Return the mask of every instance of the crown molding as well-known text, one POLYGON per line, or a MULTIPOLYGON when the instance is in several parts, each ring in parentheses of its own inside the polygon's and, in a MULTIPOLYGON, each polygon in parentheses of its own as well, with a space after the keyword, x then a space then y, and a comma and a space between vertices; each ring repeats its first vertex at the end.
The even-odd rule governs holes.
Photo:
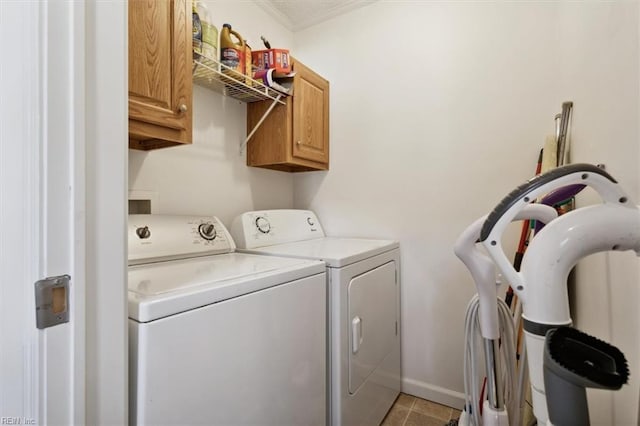
MULTIPOLYGON (((301 20, 294 22, 276 6, 277 0, 254 0, 258 5, 280 23, 291 31, 295 32, 303 30, 311 26, 348 12, 368 4, 373 3, 378 0, 344 0, 339 4, 325 9, 318 13, 315 13, 301 20)), ((305 3, 298 0, 298 3, 303 4, 305 3)), ((297 0, 290 0, 294 2, 297 0)))
POLYGON ((294 27, 292 22, 290 18, 280 11, 274 4, 273 0, 255 0, 255 3, 277 21, 291 31, 294 31, 294 27))

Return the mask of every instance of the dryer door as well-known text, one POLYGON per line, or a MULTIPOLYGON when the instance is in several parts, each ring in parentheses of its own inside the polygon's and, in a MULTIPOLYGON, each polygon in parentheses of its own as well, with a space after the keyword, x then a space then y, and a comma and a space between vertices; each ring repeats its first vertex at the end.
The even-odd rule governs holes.
POLYGON ((349 284, 348 291, 348 300, 350 325, 349 340, 349 393, 354 394, 362 384, 378 367, 392 350, 397 339, 397 303, 396 264, 392 261, 364 273, 353 278, 349 284))

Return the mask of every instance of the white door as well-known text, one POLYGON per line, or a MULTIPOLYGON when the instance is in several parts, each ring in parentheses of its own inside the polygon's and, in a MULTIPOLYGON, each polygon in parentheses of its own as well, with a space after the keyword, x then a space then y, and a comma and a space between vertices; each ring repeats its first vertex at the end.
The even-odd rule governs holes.
POLYGON ((126 252, 125 239, 126 203, 126 2, 116 2, 51 0, 43 1, 0 0, 0 200, 0 424, 125 424, 127 416, 126 319, 126 252), (40 330, 36 328, 34 283, 43 278, 63 274, 72 276, 69 291, 69 322, 40 330))
POLYGON ((395 262, 389 262, 355 277, 350 281, 348 289, 348 308, 351 328, 350 332, 349 365, 349 392, 354 395, 360 387, 375 370, 380 368, 388 354, 393 351, 398 339, 397 318, 397 297, 396 266, 395 262))
POLYGON ((83 142, 84 122, 75 115, 74 105, 79 97, 77 81, 83 82, 82 70, 75 55, 84 53, 76 48, 75 39, 84 28, 74 21, 73 6, 68 2, 4 2, 0 3, 1 84, 0 137, 0 232, 1 236, 0 341, 2 349, 0 360, 0 424, 65 424, 82 423, 84 419, 84 260, 82 252, 75 249, 84 245, 84 216, 76 206, 84 204, 84 196, 78 189, 84 179, 84 158, 78 155, 77 149, 83 142), (68 306, 69 322, 41 330, 36 329, 34 283, 41 278, 64 274, 71 275, 68 306))

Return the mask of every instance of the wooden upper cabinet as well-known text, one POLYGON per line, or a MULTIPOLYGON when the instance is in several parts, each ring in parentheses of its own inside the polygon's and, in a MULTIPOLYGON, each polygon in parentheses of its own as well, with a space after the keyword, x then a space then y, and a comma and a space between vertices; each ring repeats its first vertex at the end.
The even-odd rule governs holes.
POLYGON ((145 150, 192 143, 192 35, 191 0, 128 0, 129 117, 129 148, 145 150))
MULTIPOLYGON (((276 106, 249 141, 247 147, 247 165, 292 172, 316 170, 327 170, 329 166, 329 82, 295 59, 292 59, 292 65, 295 72, 293 95, 286 98, 286 104, 276 106)), ((247 132, 252 130, 272 103, 271 100, 247 104, 247 132)))

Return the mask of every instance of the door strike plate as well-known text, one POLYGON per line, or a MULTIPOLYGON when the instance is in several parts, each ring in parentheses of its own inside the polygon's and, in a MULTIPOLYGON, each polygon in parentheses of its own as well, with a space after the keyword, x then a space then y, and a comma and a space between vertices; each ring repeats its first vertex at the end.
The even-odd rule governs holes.
POLYGON ((42 329, 65 323, 69 321, 69 293, 70 275, 60 275, 62 276, 50 277, 35 282, 36 323, 37 329, 42 329))

